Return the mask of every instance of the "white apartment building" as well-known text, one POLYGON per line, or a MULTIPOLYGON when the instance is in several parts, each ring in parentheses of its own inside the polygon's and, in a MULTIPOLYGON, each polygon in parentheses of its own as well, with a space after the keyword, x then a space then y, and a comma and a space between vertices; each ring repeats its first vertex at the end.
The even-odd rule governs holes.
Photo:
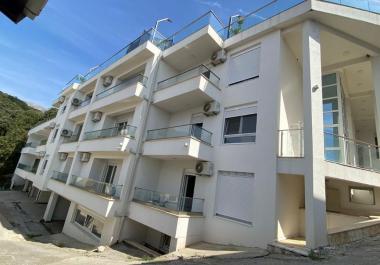
POLYGON ((377 233, 380 213, 380 158, 377 144, 380 137, 380 5, 374 1, 341 1, 300 0, 296 1, 275 1, 239 19, 226 28, 211 11, 167 38, 154 31, 148 31, 85 76, 78 75, 62 91, 54 104, 58 109, 57 117, 32 129, 14 175, 13 185, 22 185, 37 202, 47 203, 44 221, 65 220, 63 233, 90 244, 110 245, 123 240, 133 240, 165 253, 183 248, 190 244, 201 241, 213 243, 266 247, 268 243, 297 239, 311 249, 352 239, 341 235, 353 229, 361 231, 361 235, 377 233))

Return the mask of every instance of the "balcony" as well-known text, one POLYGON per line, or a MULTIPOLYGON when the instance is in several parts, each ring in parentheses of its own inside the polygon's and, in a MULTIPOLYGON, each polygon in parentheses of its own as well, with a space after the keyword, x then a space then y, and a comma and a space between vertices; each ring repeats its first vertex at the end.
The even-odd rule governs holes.
POLYGON ((30 172, 35 174, 37 170, 37 168, 32 166, 20 163, 17 166, 17 168, 22 169, 22 170, 30 172))
POLYGON ((20 163, 16 166, 15 174, 25 179, 27 179, 33 182, 35 182, 36 178, 37 167, 35 167, 28 165, 20 163))
POLYGON ((79 146, 79 151, 86 152, 93 152, 97 151, 102 152, 106 151, 115 152, 122 152, 127 151, 134 146, 135 142, 134 140, 137 127, 128 125, 121 127, 115 127, 99 130, 87 132, 85 133, 82 141, 79 146))
POLYGON ((279 130, 279 147, 278 156, 281 157, 290 157, 299 158, 304 157, 304 137, 303 133, 304 133, 303 129, 290 129, 286 130, 279 130))
POLYGON ((133 200, 131 203, 128 217, 133 220, 163 233, 177 239, 181 238, 182 239, 187 238, 191 242, 195 242, 200 240, 204 221, 203 214, 204 200, 196 198, 188 198, 180 197, 164 193, 139 188, 135 188, 133 200))
POLYGON ((34 134, 41 135, 48 137, 52 128, 54 128, 55 124, 54 121, 56 120, 54 119, 47 121, 40 121, 40 122, 36 124, 36 126, 29 130, 28 135, 34 134))
POLYGON ((222 36, 218 35, 219 30, 221 33, 224 27, 222 23, 212 11, 210 11, 196 19, 169 37, 157 44, 160 48, 164 50, 163 57, 165 61, 173 67, 180 71, 187 69, 192 66, 197 65, 210 58, 213 53, 221 49, 223 44, 222 36))
POLYGON ((98 93, 96 96, 95 100, 91 106, 91 110, 104 111, 108 111, 116 109, 125 106, 126 103, 135 103, 143 99, 147 77, 142 75, 138 75, 127 79, 116 85, 98 93))
POLYGON ((119 199, 123 185, 119 185, 101 182, 90 178, 84 178, 73 175, 71 177, 70 185, 95 194, 114 199, 119 199))
POLYGON ((25 144, 21 151, 21 153, 26 154, 36 155, 36 150, 37 144, 32 142, 29 142, 25 144))
POLYGON ((190 159, 196 159, 210 161, 212 150, 211 144, 212 138, 212 133, 196 125, 181 125, 183 126, 178 126, 153 130, 148 131, 143 153, 144 155, 151 156, 163 159, 171 159, 175 158, 190 159))
POLYGON ((78 105, 80 106, 75 106, 75 107, 70 113, 68 118, 71 119, 78 119, 78 117, 83 117, 88 112, 89 106, 91 102, 91 98, 84 100, 78 105))
POLYGON ((202 105, 211 101, 220 101, 221 93, 219 86, 220 78, 204 65, 202 65, 174 76, 159 82, 157 86, 157 90, 155 93, 153 102, 157 106, 169 112, 175 112, 191 108, 202 105))
POLYGON ((59 147, 59 152, 73 152, 75 151, 78 144, 79 136, 81 135, 76 134, 74 134, 68 137, 64 137, 62 143, 59 147))
POLYGON ((61 172, 57 171, 53 171, 53 174, 51 175, 51 179, 64 183, 66 183, 68 178, 68 174, 66 173, 61 172))

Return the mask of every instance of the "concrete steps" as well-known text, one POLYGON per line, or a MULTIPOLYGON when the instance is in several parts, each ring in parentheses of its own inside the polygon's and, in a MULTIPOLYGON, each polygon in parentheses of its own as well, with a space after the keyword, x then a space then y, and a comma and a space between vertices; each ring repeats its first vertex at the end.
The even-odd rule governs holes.
POLYGON ((278 242, 274 242, 267 245, 267 250, 272 253, 280 254, 291 255, 301 256, 308 257, 310 253, 310 251, 308 248, 301 246, 297 246, 289 244, 278 242))
POLYGON ((161 256, 161 254, 149 248, 148 248, 137 242, 128 240, 123 240, 123 242, 136 248, 144 252, 148 255, 155 258, 161 256))

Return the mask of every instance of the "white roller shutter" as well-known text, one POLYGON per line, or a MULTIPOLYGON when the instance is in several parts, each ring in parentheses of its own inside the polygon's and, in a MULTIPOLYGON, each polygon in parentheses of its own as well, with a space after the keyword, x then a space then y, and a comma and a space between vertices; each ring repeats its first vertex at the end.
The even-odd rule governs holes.
POLYGON ((233 55, 231 57, 229 65, 229 83, 230 85, 254 78, 259 76, 260 69, 260 47, 256 47, 247 50, 243 52, 233 55))
POLYGON ((219 171, 218 174, 216 198, 216 208, 215 212, 217 216, 223 217, 248 224, 252 224, 253 216, 253 200, 254 178, 254 174, 250 173, 246 173, 223 171, 219 171))

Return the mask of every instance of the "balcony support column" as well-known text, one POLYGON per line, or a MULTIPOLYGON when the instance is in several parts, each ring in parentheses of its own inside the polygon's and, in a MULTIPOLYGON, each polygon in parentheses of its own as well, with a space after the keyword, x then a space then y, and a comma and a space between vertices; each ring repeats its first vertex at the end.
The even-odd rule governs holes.
POLYGON ((374 92, 375 99, 374 104, 375 111, 375 115, 376 135, 379 142, 380 140, 380 56, 376 56, 371 59, 372 69, 372 73, 374 92))
POLYGON ((316 22, 310 21, 306 21, 303 25, 302 33, 303 57, 303 89, 304 111, 304 129, 305 175, 305 234, 307 247, 312 248, 327 245, 326 207, 325 184, 325 177, 323 169, 324 162, 324 144, 323 121, 322 85, 321 60, 320 27, 316 22))
POLYGON ((47 205, 45 211, 43 218, 44 221, 46 222, 50 222, 52 219, 53 214, 59 197, 59 195, 53 192, 51 192, 47 205))

